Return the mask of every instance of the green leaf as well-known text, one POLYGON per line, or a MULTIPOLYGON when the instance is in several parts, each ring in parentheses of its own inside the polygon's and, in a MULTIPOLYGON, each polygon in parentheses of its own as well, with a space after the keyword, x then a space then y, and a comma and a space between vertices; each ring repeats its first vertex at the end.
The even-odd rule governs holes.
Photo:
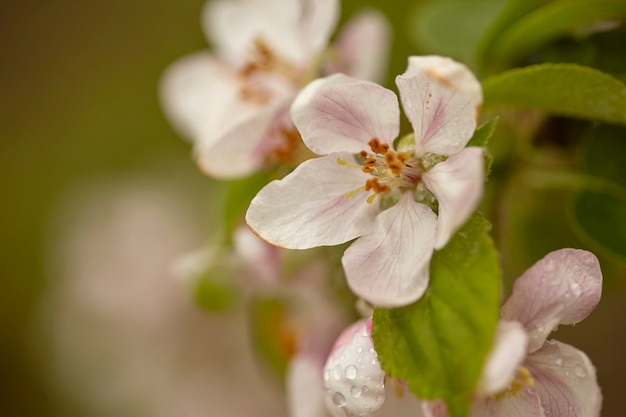
POLYGON ((373 338, 383 368, 392 377, 406 382, 411 390, 417 397, 430 400, 445 399, 451 417, 464 417, 467 413, 475 386, 481 374, 485 359, 492 345, 495 328, 499 317, 500 297, 500 272, 497 253, 487 232, 490 224, 476 213, 441 251, 435 252, 430 265, 431 280, 429 289, 423 298, 410 306, 394 309, 375 309, 373 319, 373 338))
POLYGON ((452 57, 471 65, 474 58, 474 51, 484 29, 488 26, 502 7, 502 0, 438 0, 434 1, 422 2, 412 10, 409 20, 410 24, 408 34, 416 45, 427 53, 435 53, 452 57))
POLYGON ((571 215, 573 221, 576 226, 574 230, 578 233, 583 240, 611 255, 620 257, 622 260, 626 260, 626 189, 616 186, 608 187, 603 190, 582 190, 573 200, 571 215))
POLYGON ((490 49, 489 59, 500 63, 509 62, 577 29, 603 20, 618 19, 626 14, 626 2, 622 0, 569 0, 550 3, 531 12, 516 22, 500 35, 490 49))
POLYGON ((622 261, 626 260, 626 170, 624 170, 623 157, 626 150, 626 128, 617 126, 597 125, 584 135, 582 160, 587 176, 587 181, 581 182, 580 190, 571 200, 570 212, 568 217, 580 239, 588 244, 598 251, 613 257, 617 256, 622 261))
POLYGON ((234 284, 223 281, 214 280, 209 277, 198 279, 195 283, 193 294, 196 302, 202 309, 211 312, 219 312, 231 309, 239 302, 239 292, 234 284))
POLYGON ((491 47, 500 37, 508 29, 518 20, 527 14, 550 0, 508 0, 499 14, 485 31, 477 46, 477 56, 483 61, 488 63, 491 59, 491 47))
POLYGON ((588 175, 611 181, 626 187, 626 169, 624 169, 624 155, 626 155, 626 128, 620 126, 602 125, 596 125, 584 136, 582 158, 583 156, 583 164, 588 175))
POLYGON ((250 202, 262 187, 266 185, 270 181, 269 176, 265 173, 260 173, 247 178, 231 181, 227 184, 226 195, 224 200, 223 213, 222 233, 227 242, 229 241, 235 228, 244 221, 246 211, 249 206, 250 202))
POLYGON ((468 143, 467 146, 474 146, 483 147, 487 146, 489 140, 493 134, 495 130, 498 123, 499 117, 496 117, 482 124, 475 132, 473 136, 468 143))
POLYGON ((295 347, 294 333, 290 332, 287 323, 287 319, 289 312, 289 305, 287 300, 279 296, 271 297, 255 297, 250 300, 248 311, 248 318, 251 334, 251 341, 255 351, 269 368, 281 381, 284 377, 286 369, 295 347))
POLYGON ((617 124, 626 124, 626 85, 615 78, 598 70, 573 64, 542 64, 507 71, 489 78, 483 83, 484 107, 494 107, 499 106, 532 108, 559 115, 607 122, 617 124))

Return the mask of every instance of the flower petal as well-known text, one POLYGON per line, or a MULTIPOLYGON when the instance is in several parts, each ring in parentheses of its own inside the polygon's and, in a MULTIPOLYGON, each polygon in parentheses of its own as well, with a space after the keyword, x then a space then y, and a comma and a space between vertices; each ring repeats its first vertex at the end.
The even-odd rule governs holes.
POLYGON ((336 0, 327 1, 313 0, 300 1, 286 0, 265 0, 261 2, 253 0, 214 0, 208 2, 203 9, 203 26, 207 37, 215 47, 218 54, 237 67, 244 65, 249 59, 255 41, 262 41, 278 58, 287 60, 294 64, 305 67, 324 48, 335 25, 338 13, 338 5, 336 0))
POLYGON ((385 398, 385 372, 381 369, 371 337, 371 319, 365 319, 357 322, 344 330, 337 340, 324 367, 324 384, 327 390, 327 402, 329 410, 334 416, 370 416, 382 406, 385 398))
MULTIPOLYGON (((547 417, 542 407, 540 399, 536 392, 529 390, 523 390, 517 398, 511 395, 506 395, 496 400, 494 397, 487 397, 480 399, 476 399, 471 408, 468 417, 547 417)), ((424 401, 422 409, 424 417, 449 417, 444 401, 424 401)))
POLYGON ((530 336, 529 351, 533 351, 539 348, 554 328, 560 324, 573 324, 586 318, 599 302, 602 288, 602 274, 597 258, 590 252, 574 249, 562 249, 550 253, 533 265, 514 283, 512 294, 502 308, 502 319, 515 320, 523 324, 530 336))
POLYGON ((486 395, 495 394, 506 389, 515 375, 516 370, 523 362, 527 354, 528 336, 522 325, 519 322, 500 320, 496 332, 494 344, 485 364, 481 377, 476 389, 477 393, 486 395))
POLYGON ((247 265, 247 266, 255 271, 254 277, 265 284, 272 285, 278 285, 281 279, 282 272, 281 257, 280 249, 265 242, 252 233, 249 228, 242 225, 236 229, 233 234, 233 243, 235 251, 247 265))
POLYGON ((405 193, 397 204, 378 215, 372 231, 354 242, 345 252, 342 260, 348 284, 355 294, 376 306, 385 307, 395 307, 412 303, 422 296, 429 282, 429 266, 435 240, 436 216, 430 208, 413 200, 411 193, 405 193))
POLYGON ((322 364, 313 356, 303 353, 298 353, 291 360, 288 367, 286 379, 287 403, 290 417, 319 417, 325 415, 326 410, 325 399, 325 391, 323 386, 322 371, 322 364))
POLYGON ((357 153, 365 149, 369 150, 368 142, 374 137, 391 146, 399 131, 399 107, 396 95, 390 90, 371 82, 358 80, 339 73, 331 76, 313 81, 296 97, 291 109, 291 116, 305 143, 314 152, 322 155, 337 152, 357 153))
POLYGON ((534 390, 538 393, 547 415, 569 417, 596 417, 600 415, 602 396, 597 382, 595 369, 585 353, 569 345, 555 341, 548 341, 538 350, 529 355, 526 364, 535 382, 534 390))
POLYGON ((356 165, 354 157, 349 154, 333 154, 327 156, 306 161, 299 166, 282 180, 272 182, 263 188, 252 201, 246 216, 246 221, 255 233, 265 240, 275 245, 293 249, 304 249, 320 246, 340 244, 369 232, 373 225, 375 217, 379 210, 378 206, 366 203, 367 193, 360 191, 350 196, 346 194, 363 186, 369 175, 364 173, 359 169, 338 163, 338 158, 356 165))
POLYGON ((220 134, 230 126, 249 117, 250 114, 256 111, 256 106, 247 105, 238 98, 241 84, 233 74, 232 69, 216 59, 209 52, 199 52, 181 58, 168 67, 161 80, 160 90, 161 102, 166 115, 177 130, 184 136, 190 139, 196 144, 211 145, 220 134))
MULTIPOLYGON (((322 52, 327 46, 329 40, 336 26, 339 17, 340 7, 339 0, 300 0, 301 5, 299 19, 295 26, 299 29, 304 41, 310 46, 310 51, 312 54, 322 52)), ((287 0, 292 2, 294 0, 287 0)))
POLYGON ((245 177, 259 170, 267 161, 275 147, 285 141, 283 126, 289 125, 287 110, 291 101, 291 97, 287 97, 269 104, 247 119, 233 126, 210 146, 199 147, 196 151, 199 167, 208 175, 215 178, 228 179, 245 177))
POLYGON ((517 398, 511 395, 506 395, 502 398, 496 400, 492 396, 476 403, 472 408, 468 417, 545 417, 546 415, 539 396, 533 390, 523 390, 517 398))
POLYGON ((463 65, 450 59, 437 56, 429 56, 417 57, 410 57, 407 71, 396 79, 405 113, 411 122, 415 133, 416 153, 419 157, 428 152, 448 156, 455 154, 463 149, 472 136, 475 129, 482 100, 481 85, 469 69, 463 65))
POLYGON ((329 65, 327 69, 329 73, 336 73, 341 72, 358 79, 380 82, 384 81, 386 73, 392 33, 391 27, 384 15, 374 9, 369 9, 354 16, 346 23, 340 33, 335 45, 339 53, 337 59, 329 65))
POLYGON ((435 248, 440 249, 445 246, 451 237, 467 220, 482 198, 484 186, 484 168, 483 149, 478 147, 468 147, 446 160, 436 165, 429 171, 423 174, 423 180, 429 190, 434 194, 438 201, 439 207, 437 226, 437 234, 435 248))

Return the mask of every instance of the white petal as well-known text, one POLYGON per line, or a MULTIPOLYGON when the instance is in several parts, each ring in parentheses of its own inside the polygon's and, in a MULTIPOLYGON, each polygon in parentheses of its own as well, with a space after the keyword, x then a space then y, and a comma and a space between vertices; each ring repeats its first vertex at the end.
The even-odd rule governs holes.
POLYGON ((333 154, 327 156, 306 161, 280 181, 273 181, 261 190, 252 201, 246 216, 246 221, 257 235, 272 244, 292 249, 306 249, 311 247, 340 244, 369 232, 373 225, 374 219, 379 210, 378 206, 366 203, 367 193, 362 191, 357 192, 348 198, 346 194, 363 186, 369 175, 364 173, 359 169, 337 163, 339 158, 351 163, 357 163, 351 154, 333 154))
POLYGON ((359 80, 340 74, 336 74, 329 77, 315 80, 302 90, 293 103, 291 110, 291 116, 305 143, 312 151, 321 154, 340 152, 358 153, 362 150, 370 150, 368 143, 374 137, 391 146, 399 131, 399 107, 396 95, 391 91, 371 82, 359 80))
POLYGON ((569 345, 555 341, 545 342, 543 347, 529 355, 526 364, 535 382, 534 390, 538 393, 547 415, 567 417, 598 417, 600 413, 602 398, 601 392, 597 382, 595 369, 586 355, 581 351, 569 345))
POLYGON ((238 97, 241 86, 239 80, 235 77, 231 68, 216 59, 207 52, 199 52, 181 58, 168 67, 161 80, 160 90, 161 102, 166 115, 177 130, 184 136, 190 139, 196 144, 211 145, 228 126, 248 117, 256 109, 241 102, 238 97))
POLYGON ((333 73, 340 72, 347 74, 355 78, 377 82, 383 82, 386 74, 392 34, 392 30, 385 16, 376 10, 370 9, 359 13, 350 19, 343 27, 336 42, 335 46, 339 53, 337 59, 329 65, 328 71, 333 73))
POLYGON ((196 151, 199 167, 208 175, 215 178, 226 179, 241 178, 258 171, 267 161, 275 147, 285 141, 281 128, 291 123, 287 121, 287 110, 292 97, 286 97, 281 100, 270 103, 249 118, 233 126, 221 136, 210 146, 199 147, 196 151))
MULTIPOLYGON (((487 397, 475 400, 467 417, 546 417, 539 396, 533 390, 523 390, 517 398, 511 395, 506 395, 497 400, 493 397, 487 397)), ((424 417, 449 417, 444 401, 429 401, 423 403, 423 413, 424 417)))
POLYGON ((407 71, 396 79, 405 113, 411 122, 415 133, 416 149, 418 157, 428 152, 448 156, 452 155, 462 150, 473 135, 482 101, 481 85, 469 69, 463 65, 450 59, 436 56, 426 56, 422 57, 410 57, 407 71))
POLYGON ((300 30, 301 35, 310 47, 311 52, 321 52, 327 47, 329 39, 337 24, 340 10, 339 0, 300 0, 301 5, 300 18, 297 26, 300 30))
POLYGON ((485 395, 491 394, 495 394, 506 389, 515 375, 516 370, 523 362, 527 354, 528 336, 522 325, 516 322, 510 322, 500 319, 496 332, 494 344, 485 364, 481 377, 476 389, 477 393, 485 395))
POLYGON ((386 388, 385 401, 382 407, 375 415, 377 417, 422 417, 422 401, 415 397, 407 388, 400 385, 397 381, 395 387, 393 383, 386 383, 386 388))
POLYGON ((517 398, 509 394, 497 400, 492 397, 489 397, 476 403, 472 408, 468 417, 547 417, 542 405, 539 396, 533 391, 529 389, 524 389, 517 398))
POLYGON ((482 198, 484 186, 484 161, 482 148, 476 147, 468 147, 445 161, 436 165, 429 171, 423 174, 423 180, 429 190, 434 194, 438 201, 439 207, 437 226, 437 235, 435 248, 440 249, 445 246, 451 237, 467 220, 482 198))
POLYGON ((530 336, 529 351, 533 351, 540 347, 555 327, 561 324, 573 324, 586 318, 595 307, 600 299, 602 287, 602 275, 597 258, 590 252, 574 249, 562 249, 550 253, 527 270, 514 284, 512 294, 502 308, 502 319, 515 320, 523 324, 530 336))
POLYGON ((325 46, 330 33, 334 27, 337 16, 337 7, 336 0, 321 2, 317 0, 298 1, 288 0, 214 0, 208 2, 203 11, 203 26, 207 36, 220 55, 236 66, 243 66, 250 57, 254 42, 260 40, 277 56, 297 66, 306 67, 325 46))
POLYGON ((372 231, 354 242, 345 252, 342 260, 348 284, 355 294, 376 306, 385 307, 393 307, 405 305, 414 302, 422 296, 429 282, 429 265, 433 250, 436 224, 436 216, 430 208, 413 200, 410 193, 406 193, 398 203, 378 215, 372 231))
POLYGON ((248 265, 255 272, 254 277, 257 278, 267 284, 279 284, 281 277, 281 254, 280 249, 267 243, 252 233, 248 227, 242 225, 236 229, 233 235, 233 244, 236 252, 248 265))
POLYGON ((385 397, 384 372, 380 366, 371 336, 371 319, 364 319, 348 327, 338 338, 324 367, 324 383, 327 390, 327 399, 328 408, 334 416, 350 416, 357 415, 365 417, 373 415, 383 404, 385 397))
POLYGON ((290 362, 287 371, 286 380, 287 402, 290 417, 321 417, 326 415, 326 407, 324 399, 325 393, 322 375, 322 364, 315 359, 317 358, 301 353, 294 356, 290 362))

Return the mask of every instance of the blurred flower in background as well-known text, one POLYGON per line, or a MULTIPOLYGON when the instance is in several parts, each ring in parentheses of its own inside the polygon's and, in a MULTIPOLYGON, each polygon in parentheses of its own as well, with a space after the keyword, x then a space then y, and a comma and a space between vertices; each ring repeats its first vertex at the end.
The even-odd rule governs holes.
POLYGON ((242 311, 218 316, 204 314, 192 303, 186 284, 174 278, 171 272, 176 259, 200 241, 202 220, 180 191, 163 186, 154 179, 130 180, 120 183, 96 184, 68 201, 59 219, 61 234, 56 236, 52 248, 49 292, 45 297, 40 319, 51 347, 49 362, 51 384, 64 399, 78 404, 85 414, 103 416, 196 416, 209 414, 218 416, 239 415, 278 416, 284 414, 283 400, 277 385, 268 383, 254 361, 242 311))
MULTIPOLYGON (((213 314, 199 310, 193 287, 171 271, 176 260, 207 243, 207 235, 224 226, 215 217, 229 191, 236 196, 242 187, 227 190, 199 173, 189 155, 189 146, 181 141, 163 116, 156 90, 165 68, 181 56, 207 47, 198 19, 205 1, 80 1, 28 3, 8 0, 0 5, 0 46, 4 56, 0 71, 0 187, 3 191, 0 219, 3 241, 0 266, 0 415, 20 416, 288 416, 283 387, 249 343, 260 335, 250 331, 250 313, 236 307, 213 314)), ((603 398, 602 417, 624 416, 623 392, 625 324, 615 318, 624 315, 626 266, 624 172, 622 164, 625 117, 622 89, 626 68, 621 52, 626 39, 624 1, 524 0, 390 0, 386 2, 343 0, 338 27, 344 27, 363 5, 378 8, 389 19, 394 40, 386 55, 364 54, 370 65, 390 58, 388 74, 400 74, 406 67, 406 57, 418 54, 448 55, 474 70, 485 91, 482 121, 501 116, 488 148, 494 159, 482 209, 491 222, 504 273, 504 295, 516 276, 550 251, 564 246, 593 250, 599 258, 604 277, 603 299, 592 316, 574 328, 562 325, 555 337, 584 351, 596 367, 603 398), (591 77, 604 92, 581 89, 591 77), (524 76, 548 75, 545 84, 524 76), (521 71, 529 65, 547 65, 532 71, 521 71), (499 89, 515 80, 514 89, 499 89)), ((332 37, 329 42, 343 51, 379 50, 364 24, 357 30, 332 37)), ((386 384, 386 407, 404 406, 392 384, 386 384)), ((347 71, 346 61, 325 65, 323 72, 347 71)), ((404 399, 415 400, 406 389, 404 399)), ((389 75, 384 85, 394 86, 389 75)))

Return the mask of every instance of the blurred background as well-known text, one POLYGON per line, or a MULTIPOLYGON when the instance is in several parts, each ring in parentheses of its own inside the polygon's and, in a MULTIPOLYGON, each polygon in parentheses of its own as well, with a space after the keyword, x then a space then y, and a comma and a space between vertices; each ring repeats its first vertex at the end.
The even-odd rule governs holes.
MULTIPOLYGON (((204 416, 283 415, 285 411, 280 388, 264 379, 247 347, 243 318, 234 313, 217 316, 201 312, 193 304, 184 284, 171 277, 171 262, 202 244, 215 225, 209 220, 220 198, 220 187, 199 173, 191 159, 190 146, 174 133, 160 111, 156 89, 162 72, 174 59, 208 46, 198 23, 203 1, 137 0, 34 2, 7 0, 0 5, 0 74, 0 181, 4 196, 0 205, 2 240, 0 275, 0 416, 204 416)), ((515 241, 494 224, 508 282, 549 250, 570 246, 594 249, 565 225, 564 196, 528 191, 511 175, 496 184, 492 219, 506 224, 515 241), (543 217, 530 210, 518 215, 520 205, 531 206, 541 200, 543 217), (529 224, 533 224, 542 234, 531 235, 529 224)), ((492 0, 466 2, 466 25, 435 25, 443 11, 401 0, 381 2, 344 0, 342 20, 367 3, 382 10, 395 25, 388 84, 393 89, 393 76, 404 71, 408 55, 422 52, 450 54, 471 64, 467 51, 504 3, 492 0), (452 36, 438 48, 441 33, 452 36), (432 26, 418 24, 427 16, 432 26)), ((623 400, 626 330, 626 294, 623 260, 610 254, 600 254, 606 281, 604 298, 592 316, 575 327, 562 328, 553 336, 585 350, 598 369, 598 377, 605 397, 603 417, 625 416, 623 400)), ((572 155, 548 140, 548 164, 568 164, 572 155)), ((549 122, 540 137, 567 134, 562 120, 549 122)), ((507 141, 505 128, 492 141, 507 141)))

